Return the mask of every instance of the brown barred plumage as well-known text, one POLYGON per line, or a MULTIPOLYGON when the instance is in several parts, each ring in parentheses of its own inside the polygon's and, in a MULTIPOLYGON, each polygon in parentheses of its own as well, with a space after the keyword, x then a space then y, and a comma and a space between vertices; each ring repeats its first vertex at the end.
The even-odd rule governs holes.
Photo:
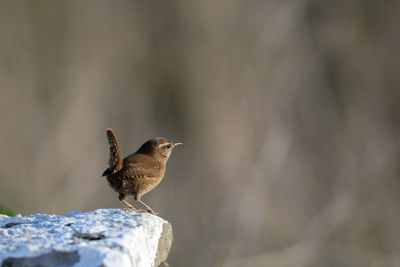
POLYGON ((105 170, 102 176, 106 176, 110 186, 119 193, 119 200, 126 204, 131 211, 136 209, 125 200, 126 195, 133 195, 135 200, 142 204, 149 213, 157 214, 139 198, 154 188, 162 181, 165 173, 166 163, 174 147, 182 143, 174 143, 164 138, 158 138, 152 139, 143 144, 136 152, 123 159, 113 130, 107 127, 107 137, 109 142, 110 148, 109 168, 105 170))
POLYGON ((122 157, 114 131, 110 128, 107 128, 106 131, 109 144, 110 155, 109 156, 109 165, 111 169, 112 167, 112 172, 114 173, 118 171, 122 168, 123 164, 123 160, 122 157))

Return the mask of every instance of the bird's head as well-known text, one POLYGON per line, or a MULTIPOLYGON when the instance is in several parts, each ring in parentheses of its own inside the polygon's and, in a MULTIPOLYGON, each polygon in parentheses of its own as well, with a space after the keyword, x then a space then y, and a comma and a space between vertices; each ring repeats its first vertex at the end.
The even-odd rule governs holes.
POLYGON ((170 156, 172 152, 173 148, 179 145, 182 145, 182 143, 174 143, 171 141, 165 138, 156 138, 149 140, 142 145, 136 153, 146 154, 154 157, 158 160, 164 162, 166 162, 170 156))

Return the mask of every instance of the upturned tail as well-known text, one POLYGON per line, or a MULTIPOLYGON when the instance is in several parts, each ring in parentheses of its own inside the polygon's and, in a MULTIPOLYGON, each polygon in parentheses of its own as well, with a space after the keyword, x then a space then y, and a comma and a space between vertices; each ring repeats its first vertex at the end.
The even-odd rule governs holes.
POLYGON ((109 175, 114 173, 120 170, 123 166, 123 160, 114 131, 110 128, 107 128, 106 131, 109 144, 110 153, 109 160, 109 168, 104 171, 102 175, 103 176, 109 175))

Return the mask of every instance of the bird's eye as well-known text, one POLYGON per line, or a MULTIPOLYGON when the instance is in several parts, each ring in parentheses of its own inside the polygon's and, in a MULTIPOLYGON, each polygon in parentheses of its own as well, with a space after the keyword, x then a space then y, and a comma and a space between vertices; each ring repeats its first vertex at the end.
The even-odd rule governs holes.
POLYGON ((168 149, 172 148, 171 147, 170 143, 169 145, 168 143, 165 147, 168 149))

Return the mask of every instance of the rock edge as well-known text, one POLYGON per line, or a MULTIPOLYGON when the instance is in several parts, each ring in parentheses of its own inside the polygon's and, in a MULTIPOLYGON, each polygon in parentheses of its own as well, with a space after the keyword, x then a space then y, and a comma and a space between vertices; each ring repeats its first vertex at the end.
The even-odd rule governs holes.
POLYGON ((37 214, 26 216, 9 217, 4 215, 0 215, 0 266, 48 266, 61 265, 88 266, 138 266, 157 266, 167 258, 172 244, 172 225, 165 220, 151 214, 115 209, 101 209, 83 213, 76 211, 64 216, 41 214, 37 214))

